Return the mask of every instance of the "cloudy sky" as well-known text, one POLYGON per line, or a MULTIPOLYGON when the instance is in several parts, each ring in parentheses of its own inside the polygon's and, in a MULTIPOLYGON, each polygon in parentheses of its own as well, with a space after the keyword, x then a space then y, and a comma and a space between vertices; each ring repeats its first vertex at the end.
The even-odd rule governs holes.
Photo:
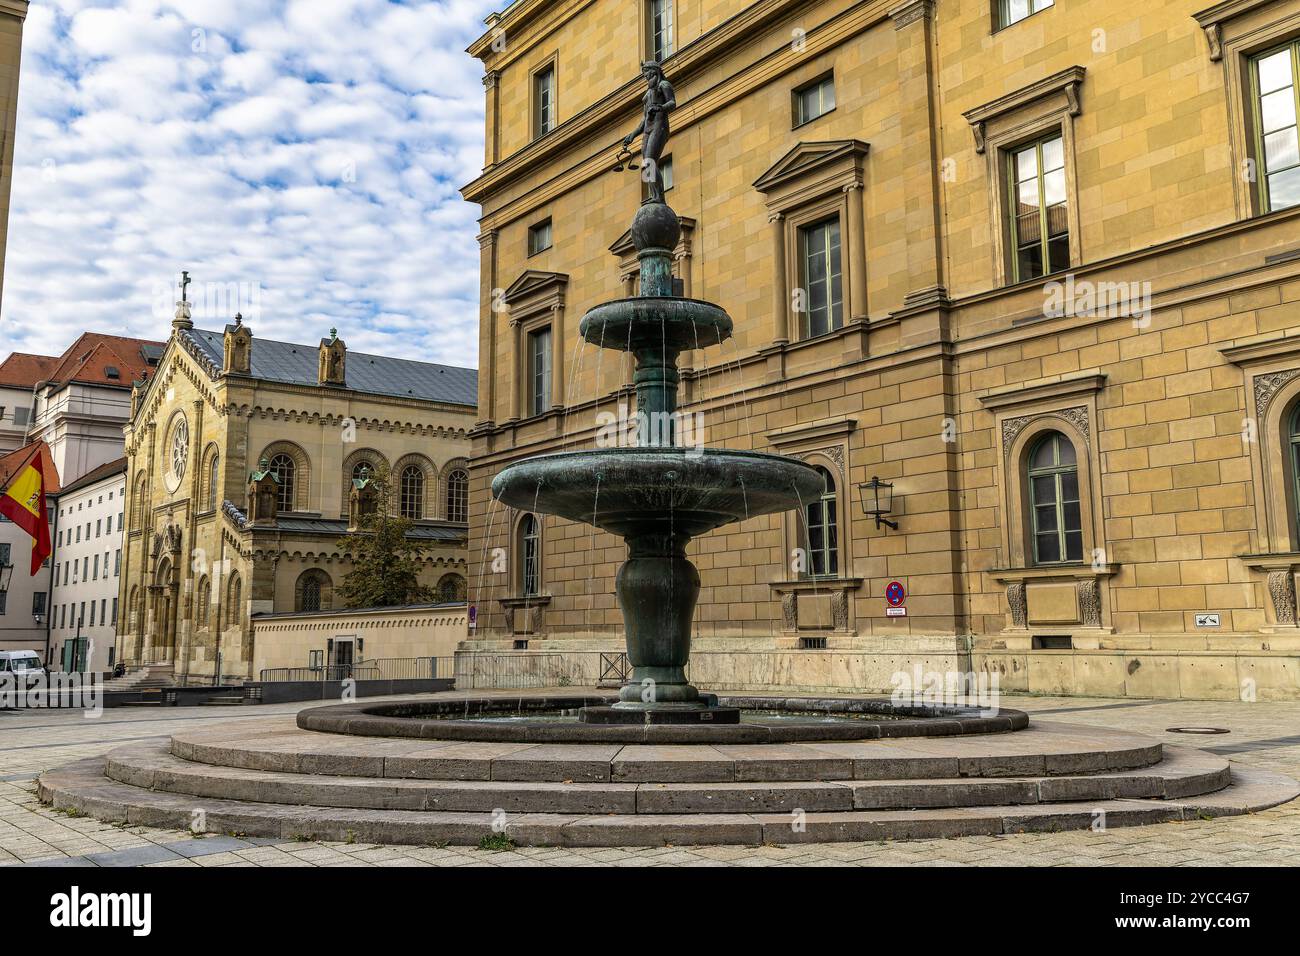
POLYGON ((14 350, 58 353, 84 329, 165 339, 182 268, 192 272, 196 325, 219 328, 240 308, 257 336, 313 342, 335 325, 351 348, 464 365, 477 362, 477 206, 462 202, 457 189, 480 172, 483 156, 481 65, 464 51, 498 0, 33 0, 25 28, 12 203, 0 333, 0 356, 14 350))

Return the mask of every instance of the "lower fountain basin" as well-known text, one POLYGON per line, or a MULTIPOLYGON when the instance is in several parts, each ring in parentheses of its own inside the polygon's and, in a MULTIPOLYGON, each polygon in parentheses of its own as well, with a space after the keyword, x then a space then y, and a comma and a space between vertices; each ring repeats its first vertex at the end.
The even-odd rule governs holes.
POLYGON ((696 724, 652 723, 628 725, 585 722, 580 719, 581 708, 603 709, 617 698, 586 695, 536 694, 510 698, 429 699, 392 702, 338 704, 307 709, 298 713, 297 724, 303 730, 376 737, 412 737, 438 740, 535 743, 762 744, 803 741, 837 741, 1005 733, 1026 729, 1030 722, 1025 712, 1006 709, 990 712, 967 706, 896 703, 885 699, 839 698, 793 698, 727 694, 717 698, 718 706, 740 711, 738 724, 696 724))
POLYGON ((505 467, 492 482, 493 497, 514 508, 551 514, 598 527, 622 536, 654 530, 690 537, 751 517, 794 509, 817 499, 824 492, 824 480, 815 468, 794 458, 728 449, 662 448, 611 448, 537 456, 505 467))

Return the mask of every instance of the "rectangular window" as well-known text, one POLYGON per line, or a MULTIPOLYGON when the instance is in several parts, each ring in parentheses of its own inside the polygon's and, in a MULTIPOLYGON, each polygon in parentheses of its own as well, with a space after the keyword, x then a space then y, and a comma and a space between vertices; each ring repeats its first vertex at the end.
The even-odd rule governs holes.
POLYGON ((7 590, 0 591, 0 615, 5 615, 7 608, 7 590))
POLYGON ((1070 262, 1064 151, 1061 135, 1055 132, 1051 137, 1008 151, 1008 168, 1013 266, 1013 281, 1024 281, 1068 269, 1070 262))
POLYGON ((118 615, 118 597, 115 596, 113 599, 112 610, 112 617, 114 622, 116 622, 118 615))
POLYGON ((647 0, 648 53, 655 62, 662 62, 674 53, 673 36, 673 0, 647 0))
POLYGON ((551 329, 547 327, 533 332, 529 335, 529 352, 530 414, 536 415, 547 411, 551 405, 551 329))
POLYGON ((33 596, 32 611, 33 615, 44 615, 47 604, 47 592, 35 592, 33 596))
POLYGON ((121 562, 121 549, 117 549, 114 556, 114 577, 120 576, 121 562))
POLYGON ((794 126, 803 125, 835 109, 835 93, 833 75, 827 75, 797 89, 794 93, 794 126))
POLYGON ((1054 5, 1054 0, 999 0, 999 28, 1003 28, 1020 21, 1035 13, 1054 5))
POLYGON ((544 68, 535 74, 533 79, 534 89, 534 131, 535 139, 548 133, 556 126, 555 103, 556 86, 555 77, 555 69, 553 65, 544 68))
POLYGON ((6 567, 10 564, 11 550, 11 543, 0 543, 0 568, 6 567))
POLYGON ((528 231, 528 255, 532 256, 550 248, 552 244, 552 219, 547 219, 530 227, 528 231))
POLYGON ((85 601, 80 602, 76 624, 79 627, 83 625, 85 621, 85 601))
POLYGON ((82 581, 89 581, 89 555, 83 557, 81 572, 81 577, 82 581))
POLYGON ((100 617, 101 625, 106 625, 108 622, 107 613, 107 598, 101 598, 100 607, 100 617))
POLYGON ((102 519, 97 519, 96 524, 96 529, 95 536, 97 537, 101 536, 102 532, 102 519))
POLYGON ((93 573, 92 580, 98 580, 99 576, 99 570, 100 564, 99 555, 95 554, 93 562, 93 573))
POLYGON ((54 569, 53 587, 58 587, 60 582, 59 580, 60 570, 60 566, 56 565, 55 564, 54 569))
POLYGON ((60 615, 60 628, 67 628, 68 604, 65 603, 61 608, 60 615))
POLYGON ((842 327, 843 317, 840 227, 838 216, 800 229, 800 254, 804 297, 805 337, 817 336, 842 327))
POLYGON ((79 524, 76 528, 76 542, 80 544, 81 538, 81 528, 79 524))
POLYGON ((90 616, 89 620, 88 625, 92 627, 95 626, 95 614, 96 608, 95 603, 92 599, 90 602, 90 616))
POLYGON ((1285 47, 1257 57, 1253 60, 1252 81, 1254 89, 1255 123, 1257 132, 1256 153, 1260 173, 1261 209, 1266 213, 1300 204, 1300 144, 1297 117, 1300 112, 1300 44, 1298 39, 1285 47))

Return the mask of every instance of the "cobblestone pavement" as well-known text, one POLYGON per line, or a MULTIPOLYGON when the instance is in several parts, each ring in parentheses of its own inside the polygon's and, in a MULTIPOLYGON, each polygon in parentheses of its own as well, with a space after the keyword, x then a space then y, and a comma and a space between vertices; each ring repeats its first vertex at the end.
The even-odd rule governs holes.
MULTIPOLYGON (((127 866, 767 866, 1170 865, 1300 865, 1300 800, 1250 816, 1090 832, 1045 833, 904 842, 745 847, 598 848, 594 849, 520 848, 495 852, 465 847, 428 848, 238 839, 214 836, 194 840, 189 833, 111 824, 55 813, 37 802, 34 779, 40 772, 81 758, 100 755, 126 742, 162 739, 181 729, 294 713, 310 703, 236 708, 191 707, 151 711, 129 708, 107 710, 97 720, 66 711, 0 712, 0 864, 127 866)), ((1147 733, 1167 742, 1200 747, 1244 764, 1300 777, 1300 702, 1257 703, 1005 697, 1005 706, 1079 723, 1147 733), (1169 727, 1205 725, 1229 729, 1230 734, 1198 737, 1166 732, 1169 727)))

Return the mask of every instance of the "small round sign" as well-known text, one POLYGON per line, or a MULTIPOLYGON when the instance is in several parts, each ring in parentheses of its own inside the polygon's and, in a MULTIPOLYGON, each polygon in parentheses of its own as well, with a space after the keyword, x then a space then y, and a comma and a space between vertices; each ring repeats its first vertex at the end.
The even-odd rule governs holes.
POLYGON ((885 598, 890 607, 898 607, 902 605, 906 598, 906 592, 902 583, 898 581, 891 581, 887 586, 885 590, 885 598))

